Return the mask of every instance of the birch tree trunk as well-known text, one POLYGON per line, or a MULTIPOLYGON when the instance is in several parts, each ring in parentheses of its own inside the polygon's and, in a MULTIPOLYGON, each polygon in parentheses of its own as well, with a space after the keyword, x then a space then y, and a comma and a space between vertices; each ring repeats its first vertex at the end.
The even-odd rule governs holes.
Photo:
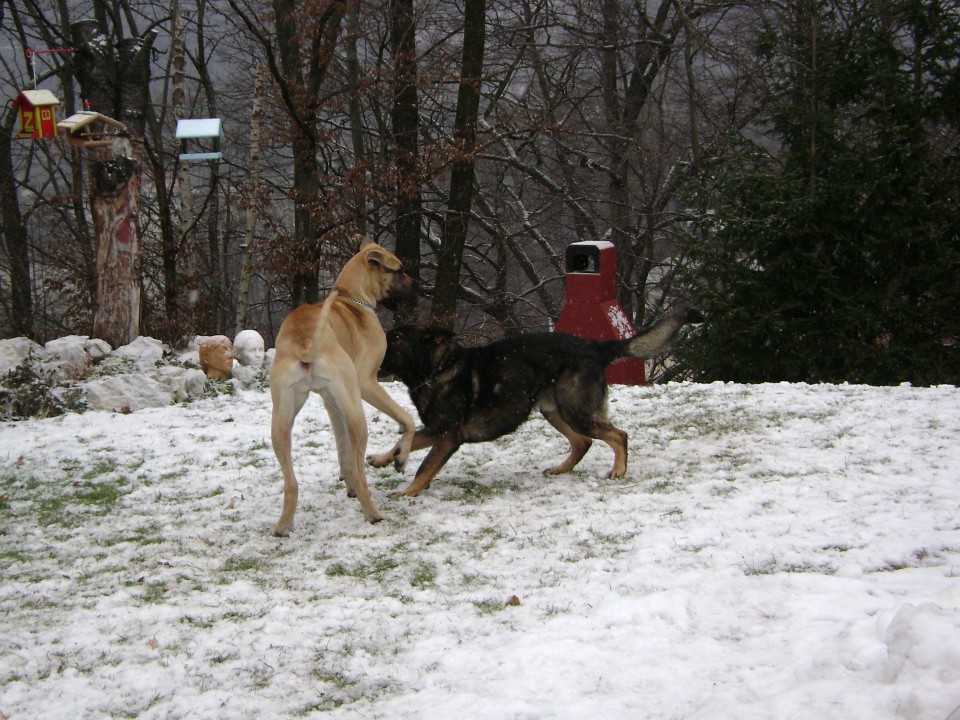
MULTIPOLYGON (((357 43, 360 31, 359 26, 360 0, 351 0, 346 6, 346 27, 345 48, 347 81, 349 86, 349 113, 350 131, 354 166, 365 173, 369 171, 369 165, 363 137, 364 129, 361 96, 361 74, 357 43)), ((367 204, 366 183, 356 183, 355 197, 357 228, 360 233, 366 235, 367 231, 367 204)))
MULTIPOLYGON (((167 311, 170 318, 177 316, 184 309, 180 306, 181 282, 178 278, 177 260, 182 256, 187 258, 186 275, 182 283, 188 292, 197 288, 197 250, 192 239, 196 234, 192 184, 190 179, 189 163, 181 161, 178 164, 177 181, 179 192, 181 216, 180 231, 175 234, 177 240, 168 269, 171 275, 166 278, 168 306, 167 311)), ((185 118, 183 106, 184 98, 185 52, 182 19, 179 9, 179 3, 175 2, 172 8, 172 28, 171 49, 173 74, 171 99, 175 116, 178 120, 185 118)))
POLYGON ((237 309, 234 336, 246 327, 249 302, 249 292, 251 277, 250 263, 257 220, 257 205, 259 178, 260 152, 260 124, 263 112, 262 108, 263 78, 266 68, 259 66, 255 79, 250 135, 250 174, 248 179, 249 191, 247 200, 248 204, 245 213, 245 230, 244 241, 241 247, 241 258, 239 274, 239 286, 237 302, 237 309))

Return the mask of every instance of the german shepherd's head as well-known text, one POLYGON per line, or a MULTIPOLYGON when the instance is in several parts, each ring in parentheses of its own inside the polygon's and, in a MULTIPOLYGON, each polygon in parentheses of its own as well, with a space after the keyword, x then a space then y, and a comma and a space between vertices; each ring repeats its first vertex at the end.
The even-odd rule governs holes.
POLYGON ((395 328, 387 333, 387 350, 380 367, 380 376, 394 375, 409 387, 414 387, 426 381, 448 355, 452 351, 460 347, 451 331, 439 328, 420 329, 410 325, 403 325, 395 328))

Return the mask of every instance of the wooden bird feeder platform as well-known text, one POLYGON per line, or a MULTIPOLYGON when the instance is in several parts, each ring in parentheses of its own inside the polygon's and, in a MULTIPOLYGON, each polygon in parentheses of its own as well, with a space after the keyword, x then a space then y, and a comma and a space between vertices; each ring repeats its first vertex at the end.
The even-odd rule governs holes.
POLYGON ((85 149, 105 147, 111 145, 114 137, 125 131, 125 124, 94 111, 81 111, 59 122, 59 128, 65 131, 69 144, 85 149))

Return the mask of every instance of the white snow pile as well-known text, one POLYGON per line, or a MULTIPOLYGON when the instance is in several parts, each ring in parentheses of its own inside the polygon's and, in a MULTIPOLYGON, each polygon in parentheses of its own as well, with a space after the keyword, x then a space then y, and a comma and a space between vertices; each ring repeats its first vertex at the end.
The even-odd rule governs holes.
MULTIPOLYGON (((335 447, 321 401, 309 401, 295 428, 295 463, 302 484, 296 531, 287 539, 270 536, 282 499, 281 477, 269 443, 270 400, 262 389, 125 414, 98 411, 0 424, 0 712, 10 719, 233 718, 541 719, 946 720, 960 704, 960 393, 955 387, 673 384, 646 388, 611 387, 611 417, 630 434, 630 469, 625 480, 605 480, 613 453, 597 444, 574 474, 546 478, 540 472, 566 454, 563 439, 539 417, 500 441, 463 447, 427 492, 413 502, 389 500, 389 492, 408 483, 423 453, 416 453, 405 473, 368 469, 373 495, 392 521, 369 526, 339 481, 335 447)), ((396 440, 395 423, 369 409, 371 451, 385 449, 396 440)), ((410 408, 403 386, 388 383, 389 391, 410 408)))

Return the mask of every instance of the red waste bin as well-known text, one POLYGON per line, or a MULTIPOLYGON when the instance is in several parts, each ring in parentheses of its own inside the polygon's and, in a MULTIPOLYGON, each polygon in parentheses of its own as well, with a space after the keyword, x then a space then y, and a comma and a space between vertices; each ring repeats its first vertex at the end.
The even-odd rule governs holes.
MULTIPOLYGON (((605 241, 588 241, 570 244, 565 252, 566 285, 566 301, 554 330, 596 340, 605 340, 629 338, 637 333, 616 300, 616 250, 612 243, 605 241)), ((608 383, 632 385, 641 385, 645 383, 645 365, 642 359, 627 358, 610 365, 605 372, 608 383)))

